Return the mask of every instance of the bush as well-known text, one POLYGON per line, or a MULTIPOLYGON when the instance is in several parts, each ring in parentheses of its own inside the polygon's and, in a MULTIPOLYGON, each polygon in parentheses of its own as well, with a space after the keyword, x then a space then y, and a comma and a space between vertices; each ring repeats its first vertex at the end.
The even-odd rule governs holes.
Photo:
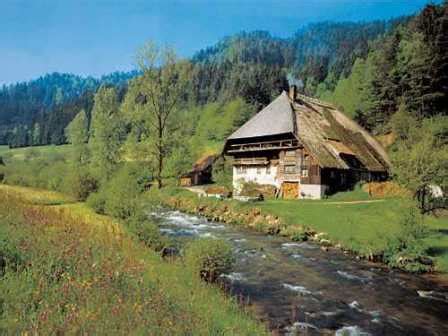
POLYGON ((100 187, 98 191, 90 195, 87 200, 88 205, 92 207, 97 213, 110 215, 116 218, 122 219, 126 219, 132 216, 139 211, 139 198, 145 187, 147 181, 144 175, 144 171, 137 169, 132 166, 124 166, 113 175, 110 180, 100 187))
POLYGON ((156 251, 161 251, 164 247, 168 245, 168 239, 161 234, 158 226, 154 223, 148 220, 146 215, 142 212, 138 212, 134 215, 128 219, 127 224, 130 231, 141 241, 148 247, 156 251))
POLYGON ((85 171, 76 171, 66 177, 65 183, 65 191, 76 198, 77 200, 81 201, 85 201, 91 193, 98 191, 98 182, 89 172, 85 171))
POLYGON ((86 201, 88 206, 92 208, 96 213, 101 214, 105 214, 106 195, 103 193, 95 192, 90 194, 86 201))
POLYGON ((425 253, 425 247, 423 240, 427 231, 423 224, 423 217, 417 213, 416 207, 412 207, 403 212, 400 222, 401 230, 396 236, 388 239, 386 248, 384 254, 384 258, 388 265, 404 269, 413 272, 421 272, 430 270, 430 265, 424 264, 420 261, 428 259, 425 253))
POLYGON ((234 260, 231 246, 226 241, 214 239, 207 238, 209 239, 202 239, 196 240, 187 245, 185 252, 185 261, 189 269, 200 276, 204 280, 211 282, 215 281, 218 276, 230 270, 233 264, 234 260))

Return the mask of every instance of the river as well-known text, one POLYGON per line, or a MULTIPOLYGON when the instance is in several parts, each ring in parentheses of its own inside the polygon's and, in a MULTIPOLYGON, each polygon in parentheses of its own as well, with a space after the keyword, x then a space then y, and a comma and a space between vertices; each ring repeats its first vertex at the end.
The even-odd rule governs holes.
POLYGON ((254 311, 256 316, 279 334, 294 335, 325 335, 329 334, 346 335, 448 335, 448 287, 437 284, 426 277, 388 270, 368 262, 356 260, 337 250, 323 251, 316 244, 305 242, 295 243, 281 237, 267 235, 219 223, 209 222, 204 218, 185 214, 177 211, 160 210, 151 214, 163 233, 175 238, 179 241, 201 237, 214 237, 228 240, 232 245, 237 259, 232 272, 221 277, 232 295, 239 297, 254 311))

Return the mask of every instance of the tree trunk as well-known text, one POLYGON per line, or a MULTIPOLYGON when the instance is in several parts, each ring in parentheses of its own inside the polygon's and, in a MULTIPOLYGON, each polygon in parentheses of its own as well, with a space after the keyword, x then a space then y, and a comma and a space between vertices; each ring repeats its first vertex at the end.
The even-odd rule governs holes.
POLYGON ((158 187, 160 190, 163 186, 162 180, 163 162, 164 157, 163 142, 163 124, 161 115, 159 113, 158 118, 158 158, 157 177, 158 187))
POLYGON ((157 175, 157 179, 158 187, 160 190, 163 186, 162 179, 163 161, 163 154, 161 153, 159 153, 158 164, 157 175))

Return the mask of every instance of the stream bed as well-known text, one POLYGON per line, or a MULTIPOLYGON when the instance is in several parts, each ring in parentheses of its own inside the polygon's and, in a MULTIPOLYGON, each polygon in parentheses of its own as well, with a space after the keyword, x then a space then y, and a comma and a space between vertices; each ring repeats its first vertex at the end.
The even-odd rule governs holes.
POLYGON ((281 237, 267 235, 219 223, 208 221, 204 218, 175 211, 160 210, 151 214, 152 219, 159 225, 162 233, 174 237, 180 241, 205 237, 214 237, 227 240, 233 246, 236 262, 231 273, 223 275, 222 279, 231 294, 236 296, 249 305, 259 319, 266 322, 272 330, 288 335, 433 335, 448 335, 448 287, 439 285, 424 277, 385 269, 364 261, 359 261, 336 250, 322 251, 319 246, 308 242, 293 242, 281 237))

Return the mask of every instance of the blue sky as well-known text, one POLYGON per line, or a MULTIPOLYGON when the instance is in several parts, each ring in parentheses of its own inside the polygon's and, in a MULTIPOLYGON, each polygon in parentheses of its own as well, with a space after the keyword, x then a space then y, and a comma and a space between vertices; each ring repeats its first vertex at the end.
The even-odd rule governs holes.
POLYGON ((181 0, 177 1, 109 0, 0 0, 0 85, 32 79, 46 73, 55 71, 97 76, 114 71, 134 69, 134 53, 146 40, 172 45, 181 56, 191 56, 195 51, 213 44, 223 37, 244 30, 268 30, 274 35, 284 37, 290 36, 299 28, 308 23, 328 20, 333 21, 366 21, 388 18, 415 13, 426 4, 428 0, 246 0, 181 0))

